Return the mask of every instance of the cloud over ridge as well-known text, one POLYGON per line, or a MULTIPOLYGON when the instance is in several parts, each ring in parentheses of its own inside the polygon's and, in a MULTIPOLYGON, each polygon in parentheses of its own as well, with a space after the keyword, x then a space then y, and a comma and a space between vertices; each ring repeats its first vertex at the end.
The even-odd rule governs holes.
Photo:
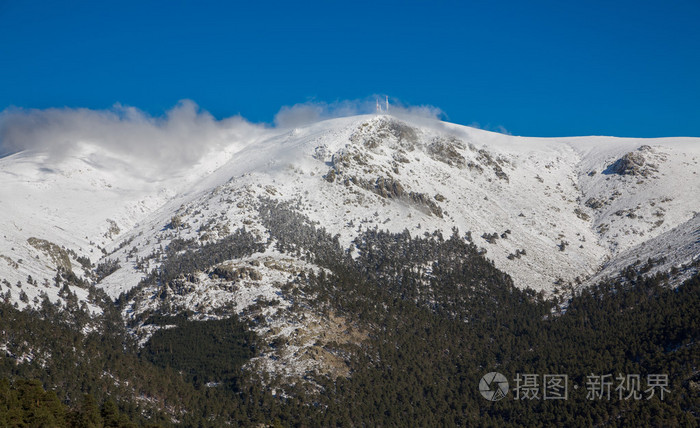
POLYGON ((51 159, 59 159, 75 150, 82 144, 92 144, 105 151, 138 162, 147 162, 157 165, 184 166, 192 163, 211 150, 254 133, 261 127, 250 123, 239 116, 218 120, 191 101, 183 100, 161 117, 154 117, 136 108, 117 104, 106 110, 96 110, 81 108, 20 109, 10 108, 0 113, 0 154, 5 155, 25 150, 46 151, 51 159))
MULTIPOLYGON (((155 172, 171 172, 191 166, 211 152, 236 143, 246 144, 264 134, 310 124, 322 120, 375 112, 376 99, 384 100, 384 96, 373 96, 362 100, 327 102, 308 102, 282 107, 275 116, 273 126, 251 123, 239 115, 218 120, 191 100, 183 100, 160 117, 153 116, 137 108, 118 104, 108 109, 66 108, 33 109, 9 108, 0 113, 0 157, 27 150, 42 152, 48 155, 45 163, 55 163, 87 146, 106 163, 112 158, 143 171, 151 169, 155 172)), ((445 115, 440 109, 432 106, 407 106, 391 98, 390 113, 400 118, 423 119, 436 119, 445 115)))
MULTIPOLYGON (((283 106, 276 115, 274 119, 274 125, 279 128, 291 128, 305 125, 322 120, 364 114, 370 114, 376 111, 377 100, 383 109, 385 108, 385 95, 374 95, 364 99, 336 101, 331 103, 310 101, 289 106, 283 106)), ((394 98, 390 98, 389 113, 399 117, 417 119, 421 118, 434 119, 441 119, 446 117, 445 113, 437 107, 426 105, 415 106, 406 104, 394 98)))

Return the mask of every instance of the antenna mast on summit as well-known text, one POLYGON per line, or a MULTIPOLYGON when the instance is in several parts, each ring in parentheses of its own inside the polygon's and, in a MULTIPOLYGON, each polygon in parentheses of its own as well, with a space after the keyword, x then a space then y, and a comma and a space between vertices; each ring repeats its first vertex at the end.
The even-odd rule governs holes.
POLYGON ((385 110, 383 110, 382 106, 379 102, 379 100, 380 99, 376 98, 376 113, 379 114, 383 112, 389 113, 389 105, 388 96, 385 96, 385 110))

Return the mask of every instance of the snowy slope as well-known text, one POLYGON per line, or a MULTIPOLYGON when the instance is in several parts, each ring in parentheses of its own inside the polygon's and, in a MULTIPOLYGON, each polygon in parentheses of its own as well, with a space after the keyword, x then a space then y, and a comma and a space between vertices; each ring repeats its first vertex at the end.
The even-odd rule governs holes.
POLYGON ((601 270, 581 286, 591 285, 605 278, 613 278, 623 269, 632 265, 636 272, 646 275, 671 272, 673 283, 678 284, 696 274, 700 265, 700 213, 696 213, 693 218, 671 230, 661 234, 619 254, 605 264, 601 270))
MULTIPOLYGON (((5 280, 1 291, 3 296, 10 290, 12 301, 23 307, 26 303, 19 300, 20 292, 25 290, 30 305, 45 292, 53 302, 58 299, 58 288, 51 286, 58 266, 71 267, 80 277, 88 273, 76 259, 83 256, 96 265, 107 253, 107 249, 117 246, 136 224, 188 190, 191 184, 214 171, 230 159, 233 153, 248 144, 255 143, 253 136, 250 141, 233 141, 214 156, 206 156, 190 168, 158 175, 158 169, 140 165, 88 142, 76 143, 76 150, 58 159, 53 154, 39 151, 27 151, 0 158, 0 220, 2 239, 0 243, 0 280, 5 280), (27 284, 29 275, 40 285, 27 284), (22 283, 21 291, 16 285, 18 281, 22 283)), ((86 290, 74 289, 81 301, 87 294, 86 290)))
MULTIPOLYGON (((0 222, 4 239, 0 245, 0 276, 12 284, 12 298, 17 301, 19 289, 13 285, 31 275, 40 282, 55 276, 56 258, 27 241, 33 237, 62 246, 95 262, 108 257, 119 260, 123 267, 98 284, 114 298, 135 286, 148 270, 158 267, 158 259, 147 257, 177 237, 211 243, 242 226, 257 233, 263 243, 268 238, 255 210, 260 197, 298 201, 299 210, 349 246, 360 231, 376 227, 398 232, 407 229, 415 236, 438 229, 449 235, 454 226, 463 234, 470 231, 474 241, 498 267, 511 275, 518 286, 553 291, 567 284, 587 281, 616 258, 647 242, 648 246, 675 245, 674 239, 683 240, 699 205, 700 138, 622 139, 609 137, 541 138, 514 137, 432 120, 368 115, 329 120, 294 130, 264 130, 249 141, 234 141, 221 152, 205 156, 198 164, 178 174, 161 177, 145 174, 85 143, 82 151, 48 166, 42 153, 24 152, 0 159, 0 222), (184 226, 173 229, 167 226, 176 215, 184 226), (680 226, 680 231, 656 242, 657 237, 680 226), (137 259, 149 259, 141 269, 135 269, 137 259)), ((31 299, 46 287, 22 285, 31 299)), ((696 257, 694 246, 683 259, 696 257)), ((78 266, 72 253, 68 255, 73 265, 78 266)), ((51 298, 57 290, 46 289, 51 298)))
MULTIPOLYGON (((396 231, 407 229, 416 235, 437 229, 449 232, 453 226, 471 234, 498 266, 512 275, 518 285, 550 290, 557 279, 567 282, 592 276, 606 260, 690 219, 698 202, 697 139, 632 140, 597 137, 578 139, 540 139, 511 137, 437 122, 415 128, 416 142, 401 141, 384 128, 389 118, 368 116, 333 120, 280 135, 238 154, 234 160, 195 186, 190 204, 183 205, 185 222, 191 217, 186 212, 200 211, 192 223, 215 217, 232 229, 246 223, 249 228, 256 226, 255 199, 261 196, 285 199, 300 199, 303 212, 349 245, 360 230, 376 227, 396 231), (603 173, 614 161, 643 145, 652 145, 659 172, 645 178, 603 173), (383 195, 377 189, 377 178, 400 184, 403 195, 383 195), (425 197, 425 204, 406 195, 411 192, 425 197), (481 235, 497 233, 498 238, 489 243, 481 235), (519 249, 525 249, 528 255, 509 259, 519 249), (440 144, 446 145, 448 156, 439 152, 440 144), (431 206, 440 210, 441 216, 431 211, 431 206), (331 169, 335 177, 331 183, 328 176, 331 169), (600 201, 600 207, 590 200, 600 201)), ((165 212, 138 231, 163 229, 172 212, 165 212)), ((179 232, 184 239, 202 236, 195 228, 179 232)))

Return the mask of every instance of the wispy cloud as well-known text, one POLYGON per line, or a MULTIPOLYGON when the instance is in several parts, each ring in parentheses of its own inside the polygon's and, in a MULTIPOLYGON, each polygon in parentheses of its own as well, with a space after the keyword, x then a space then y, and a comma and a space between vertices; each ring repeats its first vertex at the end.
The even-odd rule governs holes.
POLYGON ((0 154, 5 155, 24 150, 37 150, 49 153, 49 161, 54 161, 72 153, 84 144, 89 144, 99 147, 103 152, 113 154, 142 166, 150 166, 155 169, 176 169, 190 165, 212 150, 233 142, 246 139, 262 130, 262 126, 252 124, 240 117, 218 120, 191 101, 186 100, 179 103, 162 117, 154 117, 136 108, 124 106, 118 104, 107 110, 95 110, 79 108, 22 109, 10 108, 0 113, 0 154))
MULTIPOLYGON (((293 128, 322 120, 355 115, 375 113, 377 100, 385 110, 385 95, 375 95, 364 99, 339 101, 329 103, 325 102, 311 101, 290 106, 283 106, 276 115, 274 119, 274 125, 279 128, 293 128)), ((442 119, 446 117, 445 113, 437 107, 429 105, 410 105, 393 98, 389 98, 389 113, 398 117, 418 119, 442 119)))
MULTIPOLYGON (((284 130, 327 119, 375 112, 376 100, 384 101, 384 96, 372 96, 361 100, 326 102, 309 102, 282 107, 274 118, 274 127, 251 123, 239 116, 218 120, 189 100, 182 101, 162 116, 155 117, 136 108, 117 104, 110 109, 96 110, 81 108, 21 109, 10 108, 0 112, 0 156, 32 149, 49 155, 45 163, 55 163, 87 146, 92 150, 92 160, 99 159, 101 164, 126 165, 141 170, 155 173, 170 172, 187 168, 213 151, 238 142, 245 144, 266 133, 284 130)), ((390 97, 390 115, 413 120, 432 120, 444 117, 444 113, 438 108, 426 105, 410 106, 390 97)))
POLYGON ((504 126, 500 125, 495 125, 495 126, 488 124, 483 126, 477 122, 474 122, 468 125, 469 126, 475 128, 482 129, 487 131, 494 132, 507 135, 512 135, 504 126))

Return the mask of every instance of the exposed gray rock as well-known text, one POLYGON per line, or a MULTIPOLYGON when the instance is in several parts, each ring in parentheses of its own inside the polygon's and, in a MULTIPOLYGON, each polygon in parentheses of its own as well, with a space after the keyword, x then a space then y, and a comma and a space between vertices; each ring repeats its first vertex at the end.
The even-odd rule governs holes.
POLYGON ((427 147, 427 153, 434 159, 452 166, 456 166, 462 168, 466 165, 466 159, 456 149, 464 149, 465 145, 459 140, 453 137, 451 138, 435 138, 427 147))
POLYGON ((653 153, 653 149, 647 145, 643 145, 635 151, 626 154, 612 164, 608 166, 604 173, 609 174, 640 176, 645 178, 650 176, 654 173, 658 171, 655 165, 647 161, 647 156, 653 153))

